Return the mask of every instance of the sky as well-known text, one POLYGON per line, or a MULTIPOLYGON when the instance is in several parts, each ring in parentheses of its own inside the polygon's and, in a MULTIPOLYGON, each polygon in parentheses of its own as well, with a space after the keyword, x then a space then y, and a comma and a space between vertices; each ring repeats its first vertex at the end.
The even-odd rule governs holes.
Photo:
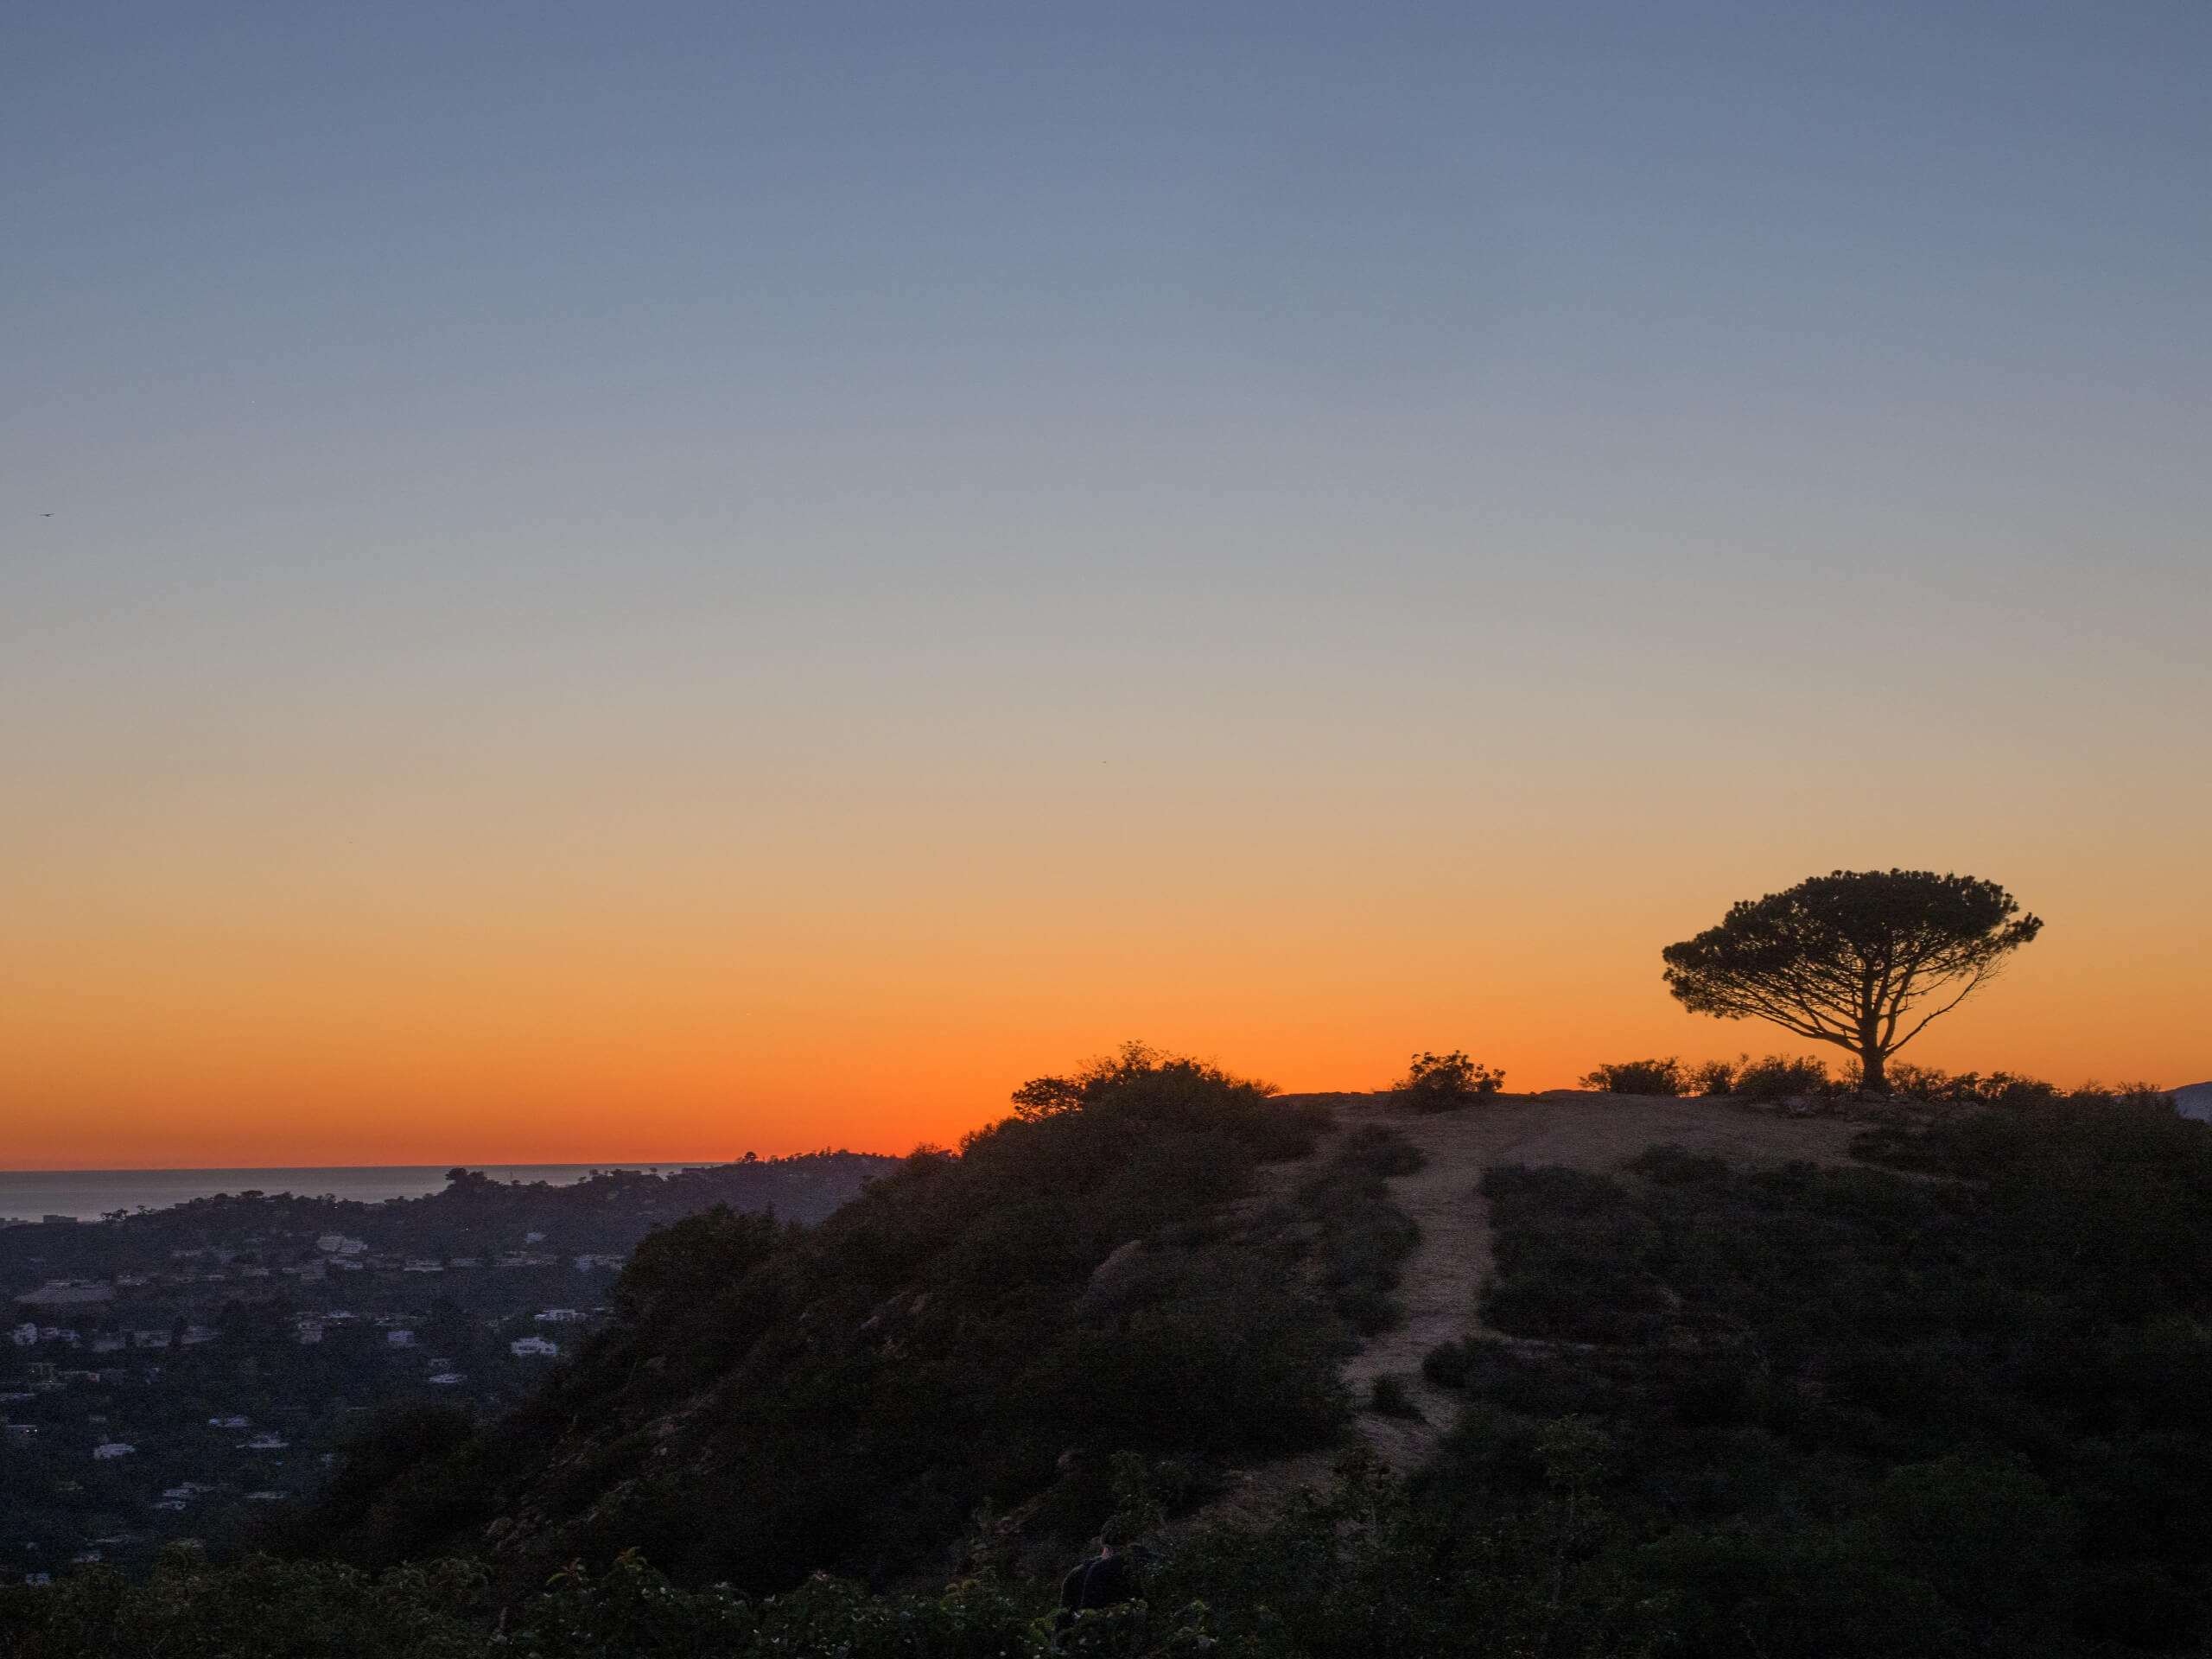
POLYGON ((0 26, 0 1167, 681 1160, 957 1141, 1023 1081, 1138 1038, 1300 1090, 1383 1087, 1415 1050, 1462 1048, 1537 1090, 1618 1058, 1803 1051, 1783 1033, 1689 1015, 1665 995, 1657 953, 1747 899, 1837 868, 1952 869, 2000 881, 2049 925, 2004 977, 1904 1053, 1924 1065, 2172 1085, 2212 1077, 2212 12, 2193 0, 1982 4, 436 4, 24 3, 0 26))

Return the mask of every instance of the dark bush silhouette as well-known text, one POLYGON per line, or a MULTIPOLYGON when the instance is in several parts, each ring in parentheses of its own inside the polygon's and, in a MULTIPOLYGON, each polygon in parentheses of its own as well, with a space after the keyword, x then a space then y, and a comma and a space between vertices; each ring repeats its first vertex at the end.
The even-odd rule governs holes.
POLYGON ((1465 1052, 1454 1051, 1443 1054, 1424 1052, 1412 1056, 1407 1075, 1393 1086, 1411 1109, 1426 1113, 1452 1110, 1499 1093, 1505 1073, 1473 1061, 1465 1052))
POLYGON ((1686 1077, 1687 1085, 1699 1094, 1710 1096, 1726 1096, 1735 1093, 1739 1065, 1749 1063, 1747 1055, 1742 1060, 1733 1063, 1723 1060, 1707 1061, 1691 1068, 1686 1077))
POLYGON ((1423 1414, 1402 1377, 1390 1373, 1376 1376, 1370 1384, 1370 1408, 1380 1415, 1400 1419, 1420 1420, 1423 1414))
POLYGON ((1746 1099, 1773 1101, 1829 1093, 1832 1086, 1826 1065, 1816 1058, 1794 1058, 1777 1054, 1742 1064, 1736 1075, 1733 1092, 1746 1099))
POLYGON ((474 1414, 462 1408, 442 1402, 402 1400, 375 1408, 352 1423, 341 1441, 335 1467, 300 1526, 310 1535, 344 1539, 353 1558, 381 1569, 404 1559, 416 1534, 436 1530, 471 1511, 467 1494, 453 1484, 448 1459, 477 1431, 474 1414))
POLYGON ((1579 1080, 1584 1088, 1610 1093, 1677 1097, 1686 1092, 1690 1080, 1678 1058, 1670 1057, 1662 1059, 1647 1059, 1601 1065, 1579 1080))
POLYGON ((1901 1098, 1936 1105, 1968 1108, 2023 1107, 2056 1104, 2066 1092, 2047 1081, 2017 1076, 2000 1071, 1984 1076, 1978 1072, 1954 1073, 1906 1064, 1892 1068, 1890 1079, 1892 1091, 1901 1098))

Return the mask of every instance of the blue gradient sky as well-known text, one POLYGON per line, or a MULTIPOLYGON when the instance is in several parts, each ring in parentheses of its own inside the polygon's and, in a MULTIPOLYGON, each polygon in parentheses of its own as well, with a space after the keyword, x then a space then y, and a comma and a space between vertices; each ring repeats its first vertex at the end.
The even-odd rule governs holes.
POLYGON ((1838 865, 1957 868, 2004 880, 2053 924, 2014 976, 1921 1058, 2060 1074, 2209 1075, 2212 518, 2212 13, 2199 4, 1913 6, 16 6, 0 34, 0 1163, 438 1160, 461 1123, 499 1159, 666 1156, 904 1139, 976 1121, 1020 1077, 1142 1034, 1306 1086, 1371 1086, 1416 1046, 1472 1046, 1539 1086, 1623 1052, 1776 1046, 1681 1014, 1658 988, 1656 950, 1741 898, 1838 865), (300 1138, 302 1117, 391 1124, 383 1139, 300 1138))

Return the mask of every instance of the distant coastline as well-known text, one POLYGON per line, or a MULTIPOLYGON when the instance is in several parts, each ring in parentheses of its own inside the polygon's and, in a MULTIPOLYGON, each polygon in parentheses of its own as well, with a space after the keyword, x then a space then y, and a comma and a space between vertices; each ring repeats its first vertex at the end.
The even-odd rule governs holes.
MULTIPOLYGON (((430 1166, 363 1166, 70 1171, 0 1171, 0 1222, 39 1221, 49 1216, 66 1216, 79 1221, 96 1221, 118 1210, 157 1209, 221 1193, 249 1191, 334 1197, 360 1203, 423 1197, 442 1190, 452 1163, 430 1166)), ((497 1181, 570 1185, 595 1170, 632 1169, 658 1173, 710 1166, 715 1160, 645 1163, 604 1160, 597 1163, 512 1166, 468 1164, 497 1181)))

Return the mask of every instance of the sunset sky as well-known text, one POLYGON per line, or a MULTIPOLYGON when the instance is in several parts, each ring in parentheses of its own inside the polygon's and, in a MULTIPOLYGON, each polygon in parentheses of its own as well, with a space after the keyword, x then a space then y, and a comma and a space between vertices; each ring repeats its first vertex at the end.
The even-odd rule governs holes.
POLYGON ((1137 1037, 1303 1090, 1382 1086, 1416 1048, 1464 1047, 1533 1090, 1637 1055, 1805 1050, 1781 1033, 1690 1016, 1665 995, 1657 952, 1745 899, 1839 867, 1953 869, 2000 880, 2049 924, 2005 978, 1902 1058, 2078 1082, 2212 1078, 2212 18, 2200 0, 2065 4, 67 4, 10 7, 0 64, 0 1167, 691 1160, 957 1140, 1024 1080, 1137 1037))

